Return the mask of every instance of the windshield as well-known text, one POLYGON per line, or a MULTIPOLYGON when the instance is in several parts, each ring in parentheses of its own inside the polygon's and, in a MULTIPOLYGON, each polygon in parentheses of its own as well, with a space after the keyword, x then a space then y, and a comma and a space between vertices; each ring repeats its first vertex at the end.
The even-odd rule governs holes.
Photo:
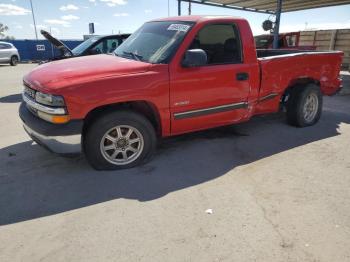
POLYGON ((121 45, 115 50, 115 54, 118 56, 150 63, 168 63, 182 41, 186 34, 191 28, 193 23, 189 22, 169 21, 163 21, 159 22, 150 22, 146 23, 134 33, 121 45))
POLYGON ((256 48, 261 49, 263 49, 268 48, 272 41, 272 37, 269 35, 266 35, 262 36, 256 36, 255 39, 256 48))
POLYGON ((94 43, 99 40, 99 37, 94 37, 90 38, 83 42, 72 50, 72 53, 75 55, 79 55, 83 53, 86 49, 94 43))

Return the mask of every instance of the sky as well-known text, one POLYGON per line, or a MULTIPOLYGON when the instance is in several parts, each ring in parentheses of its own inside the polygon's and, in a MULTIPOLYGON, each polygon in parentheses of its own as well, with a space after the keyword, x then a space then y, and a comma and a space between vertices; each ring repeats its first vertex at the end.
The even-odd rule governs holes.
MULTIPOLYGON (((88 22, 95 22, 95 34, 132 33, 145 22, 152 19, 168 16, 168 0, 32 0, 38 30, 39 38, 41 38, 40 29, 51 31, 53 35, 61 39, 82 39, 83 34, 88 34, 88 22)), ((304 30, 350 28, 350 5, 322 8, 293 12, 282 14, 280 32, 286 32, 304 30)), ((17 39, 34 39, 35 35, 30 4, 30 0, 0 0, 0 23, 7 25, 10 29, 6 34, 13 36, 17 39)), ((194 4, 192 4, 192 14, 197 15, 226 15, 239 16, 247 19, 249 22, 255 35, 264 33, 261 27, 262 22, 267 19, 269 15, 194 4)), ((170 12, 170 16, 177 16, 177 0, 169 0, 170 12)), ((183 3, 182 10, 183 14, 187 13, 188 3, 183 3)))

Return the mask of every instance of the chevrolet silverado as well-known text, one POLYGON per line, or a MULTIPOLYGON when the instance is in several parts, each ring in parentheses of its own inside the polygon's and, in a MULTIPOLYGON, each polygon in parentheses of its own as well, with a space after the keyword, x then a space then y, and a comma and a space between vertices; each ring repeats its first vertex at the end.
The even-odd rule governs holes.
POLYGON ((52 62, 38 66, 24 77, 23 101, 20 107, 19 113, 26 131, 34 141, 52 151, 61 154, 84 153, 89 163, 97 170, 128 168, 146 162, 155 150, 158 138, 247 121, 254 115, 272 113, 285 109, 287 122, 293 126, 302 127, 314 125, 319 120, 322 110, 322 96, 335 94, 341 86, 339 75, 343 52, 323 52, 296 50, 257 50, 249 24, 245 19, 225 16, 184 16, 153 20, 144 24, 110 55, 87 56, 52 62))

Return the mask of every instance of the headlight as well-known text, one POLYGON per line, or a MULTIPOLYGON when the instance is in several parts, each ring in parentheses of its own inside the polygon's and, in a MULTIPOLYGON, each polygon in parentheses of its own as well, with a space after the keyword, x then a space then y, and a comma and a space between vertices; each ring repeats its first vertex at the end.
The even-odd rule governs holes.
POLYGON ((65 106, 65 104, 64 100, 62 96, 57 96, 43 93, 39 92, 36 92, 35 98, 36 102, 46 105, 51 106, 65 106))

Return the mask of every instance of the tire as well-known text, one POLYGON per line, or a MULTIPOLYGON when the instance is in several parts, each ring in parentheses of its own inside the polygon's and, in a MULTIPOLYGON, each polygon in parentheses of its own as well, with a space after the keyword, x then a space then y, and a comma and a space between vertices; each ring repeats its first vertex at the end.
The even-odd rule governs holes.
POLYGON ((18 63, 18 57, 14 55, 14 56, 11 57, 10 64, 12 66, 16 66, 18 63))
POLYGON ((157 142, 156 134, 154 128, 148 119, 139 114, 129 111, 118 111, 109 113, 94 121, 88 128, 83 139, 83 150, 90 165, 97 170, 111 170, 131 168, 144 163, 151 158, 155 150, 157 142))
POLYGON ((319 87, 315 84, 309 84, 304 86, 297 86, 292 89, 289 100, 287 104, 287 121, 290 125, 300 127, 312 126, 318 122, 321 116, 322 111, 323 97, 319 87))

